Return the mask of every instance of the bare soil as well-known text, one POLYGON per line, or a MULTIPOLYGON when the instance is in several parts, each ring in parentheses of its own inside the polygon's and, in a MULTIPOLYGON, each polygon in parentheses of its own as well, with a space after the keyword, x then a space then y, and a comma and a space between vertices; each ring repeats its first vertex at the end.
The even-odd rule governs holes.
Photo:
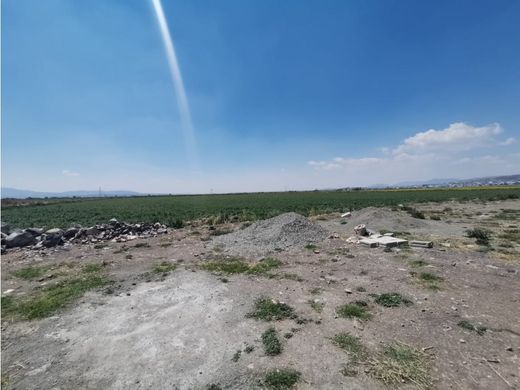
MULTIPOLYGON (((208 261, 221 261, 230 251, 237 257, 237 249, 213 244, 209 226, 195 224, 160 237, 121 243, 82 245, 36 251, 17 250, 2 256, 2 295, 22 298, 68 277, 84 264, 99 264, 112 283, 108 286, 90 291, 74 303, 49 318, 27 321, 4 316, 2 320, 2 389, 207 389, 212 384, 224 389, 245 389, 264 388, 263 379, 267 370, 287 368, 302 372, 297 389, 358 389, 417 388, 413 382, 385 384, 371 374, 369 361, 354 364, 351 356, 333 344, 331 338, 338 333, 347 332, 358 338, 373 357, 387 344, 397 340, 427 354, 434 389, 520 389, 520 243, 500 237, 506 232, 519 228, 520 200, 511 202, 419 204, 415 206, 426 214, 426 220, 413 218, 401 210, 367 208, 353 213, 351 219, 343 219, 334 214, 314 217, 313 221, 329 232, 330 236, 309 249, 302 246, 288 247, 281 251, 266 250, 265 254, 284 263, 265 274, 227 274, 205 271, 202 266, 208 261), (433 249, 411 248, 388 251, 346 242, 354 225, 363 222, 371 229, 396 231, 407 237, 434 240, 433 249), (270 322, 248 318, 256 299, 263 295, 292 306, 299 317, 270 322), (366 320, 342 318, 337 315, 337 306, 364 300, 372 319, 366 320), (279 356, 269 356, 263 352, 261 334, 273 325, 281 337, 283 350, 279 356), (14 276, 13 272, 27 267, 67 264, 69 274, 48 270, 43 276, 27 280, 14 276), (413 303, 396 307, 377 305, 372 294, 398 292, 413 303), (491 231, 490 246, 482 246, 465 236, 465 231, 476 226, 491 231), (482 335, 457 325, 462 319, 487 328, 482 335), (154 272, 153 267, 163 262, 177 265, 177 269, 167 274, 154 272), (423 271, 443 278, 433 284, 420 278, 423 271), (320 303, 324 309, 319 313, 309 303, 320 303), (136 247, 137 242, 150 244, 136 247)), ((235 224, 219 228, 237 231, 243 226, 235 224)))

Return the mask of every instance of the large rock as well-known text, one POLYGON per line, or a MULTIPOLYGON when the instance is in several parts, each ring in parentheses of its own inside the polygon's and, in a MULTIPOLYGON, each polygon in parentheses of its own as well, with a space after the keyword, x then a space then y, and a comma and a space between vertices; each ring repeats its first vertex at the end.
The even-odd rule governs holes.
POLYGON ((42 245, 46 247, 48 247, 47 248, 56 246, 62 244, 62 234, 46 234, 43 236, 42 245))
POLYGON ((1 222, 1 232, 8 235, 10 234, 10 225, 4 222, 1 222))
POLYGON ((68 239, 70 239, 74 237, 79 231, 79 229, 75 227, 72 227, 68 229, 63 233, 63 238, 68 239))
POLYGON ((29 228, 25 229, 25 231, 31 234, 35 237, 40 236, 42 233, 43 235, 43 229, 39 228, 29 228))
POLYGON ((9 235, 5 240, 6 247, 9 248, 18 247, 22 247, 35 244, 37 239, 30 232, 22 231, 20 232, 14 232, 9 235))
POLYGON ((62 229, 57 228, 53 228, 46 231, 45 234, 50 235, 57 235, 61 236, 64 233, 62 229))

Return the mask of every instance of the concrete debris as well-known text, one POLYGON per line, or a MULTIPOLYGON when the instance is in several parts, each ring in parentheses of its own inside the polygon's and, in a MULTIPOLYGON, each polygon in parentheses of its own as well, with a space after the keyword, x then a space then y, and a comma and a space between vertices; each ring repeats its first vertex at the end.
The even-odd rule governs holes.
POLYGON ((359 236, 367 236, 367 234, 368 234, 366 229, 366 225, 362 224, 358 224, 354 229, 355 234, 359 236))
POLYGON ((31 249, 36 249, 49 248, 63 245, 67 243, 78 243, 85 244, 105 241, 124 242, 136 239, 156 236, 168 232, 167 226, 157 222, 153 224, 148 223, 138 224, 130 224, 119 222, 114 218, 109 221, 109 224, 100 224, 88 228, 76 227, 72 227, 65 230, 57 228, 50 229, 44 232, 43 229, 35 228, 29 228, 13 232, 6 236, 2 235, 2 254, 7 249, 23 247, 27 247, 31 249))
POLYGON ((346 218, 351 217, 352 213, 351 215, 351 212, 347 212, 341 215, 342 218, 346 218))
POLYGON ((427 241, 411 240, 409 243, 409 245, 413 247, 432 248, 433 246, 433 242, 431 241, 427 241))

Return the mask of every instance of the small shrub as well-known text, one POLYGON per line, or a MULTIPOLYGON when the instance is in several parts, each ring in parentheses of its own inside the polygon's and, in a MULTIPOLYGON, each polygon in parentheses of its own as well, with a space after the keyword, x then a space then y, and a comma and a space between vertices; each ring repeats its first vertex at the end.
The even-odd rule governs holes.
POLYGON ((378 304, 387 307, 396 307, 402 304, 407 305, 411 305, 412 303, 413 302, 406 298, 404 298, 401 294, 394 292, 390 293, 384 293, 376 296, 375 301, 378 304))
POLYGON ((476 243, 480 245, 487 245, 489 244, 490 236, 490 232, 484 229, 476 228, 472 229, 470 229, 466 231, 467 236, 470 238, 474 238, 476 239, 476 243))
POLYGON ((310 243, 305 245, 305 249, 312 250, 314 250, 318 248, 315 244, 310 243))
POLYGON ((463 320, 459 322, 458 321, 457 325, 462 328, 467 330, 476 332, 478 335, 482 335, 486 332, 487 328, 483 326, 476 326, 474 325, 470 322, 466 320, 463 320))
POLYGON ((308 303, 310 304, 311 308, 315 310, 316 312, 321 313, 325 304, 321 302, 317 302, 313 300, 309 300, 308 303))
POLYGON ((368 373, 374 377, 389 385, 399 385, 405 383, 411 383, 420 389, 429 389, 433 386, 429 370, 429 364, 427 356, 422 352, 401 343, 392 343, 384 347, 383 353, 371 359, 369 365, 368 373))
POLYGON ((334 344, 350 354, 354 360, 358 360, 366 355, 366 351, 365 348, 360 341, 359 338, 355 337, 348 333, 340 333, 335 335, 332 339, 333 344, 334 344))
POLYGON ((419 278, 422 280, 429 282, 439 282, 444 280, 444 278, 442 277, 429 272, 422 272, 419 274, 419 278))
POLYGON ((171 263, 166 262, 162 262, 159 264, 155 265, 152 269, 153 273, 167 274, 170 272, 175 270, 176 269, 176 265, 171 263))
POLYGON ((289 369, 277 369, 271 371, 266 374, 264 380, 264 384, 268 389, 277 390, 287 390, 292 388, 299 380, 301 376, 301 373, 297 371, 289 369))
POLYGON ((232 359, 233 362, 238 362, 239 358, 240 360, 241 353, 242 351, 241 350, 237 350, 233 356, 232 359))
POLYGON ((202 265, 202 268, 209 271, 214 271, 223 272, 229 274, 235 274, 244 273, 249 270, 249 265, 246 263, 238 259, 232 259, 228 260, 207 262, 202 265))
POLYGON ((271 356, 279 355, 282 351, 282 345, 279 339, 276 331, 274 327, 271 327, 263 333, 261 337, 264 348, 266 355, 271 356))
POLYGON ((148 244, 150 243, 144 242, 139 242, 134 245, 135 248, 149 248, 152 247, 148 244))
POLYGON ((292 318, 294 315, 294 309, 287 304, 278 302, 266 297, 261 297, 255 301, 254 310, 246 315, 250 318, 260 319, 265 321, 282 320, 288 318, 292 318))
POLYGON ((271 258, 266 258, 259 262, 253 266, 252 265, 248 271, 248 273, 254 274, 258 274, 265 273, 274 268, 277 268, 282 265, 282 262, 278 260, 271 258))
POLYGON ((358 318, 364 320, 369 319, 371 316, 366 307, 361 306, 355 303, 351 304, 346 304, 339 307, 336 310, 337 315, 343 318, 358 318))
POLYGON ((416 268, 423 267, 429 264, 426 261, 422 260, 412 260, 414 261, 410 261, 410 265, 412 268, 416 268))

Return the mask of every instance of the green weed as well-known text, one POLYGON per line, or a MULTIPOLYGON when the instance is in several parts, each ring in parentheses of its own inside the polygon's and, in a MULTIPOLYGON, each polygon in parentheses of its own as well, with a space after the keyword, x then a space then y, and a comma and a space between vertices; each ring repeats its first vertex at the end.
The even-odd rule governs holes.
POLYGON ((282 345, 279 339, 276 331, 274 327, 270 327, 263 333, 261 337, 264 348, 266 355, 271 356, 279 355, 282 351, 282 345))
POLYGON ((263 382, 265 386, 269 389, 274 390, 287 390, 293 388, 296 383, 298 382, 301 377, 301 373, 297 371, 289 369, 278 369, 270 371, 266 374, 263 382))
POLYGON ((336 309, 336 312, 339 317, 346 318, 358 318, 363 320, 370 319, 372 315, 368 311, 366 307, 353 303, 351 304, 346 304, 341 306, 336 309))
POLYGON ((385 293, 375 296, 375 302, 380 305, 387 307, 396 307, 402 304, 407 305, 407 306, 412 304, 412 301, 404 297, 400 294, 395 292, 385 293))
POLYGON ((246 315, 250 318, 260 319, 265 321, 282 320, 288 318, 292 318, 295 316, 293 308, 286 304, 278 302, 266 297, 261 297, 256 300, 254 306, 254 310, 246 315))

